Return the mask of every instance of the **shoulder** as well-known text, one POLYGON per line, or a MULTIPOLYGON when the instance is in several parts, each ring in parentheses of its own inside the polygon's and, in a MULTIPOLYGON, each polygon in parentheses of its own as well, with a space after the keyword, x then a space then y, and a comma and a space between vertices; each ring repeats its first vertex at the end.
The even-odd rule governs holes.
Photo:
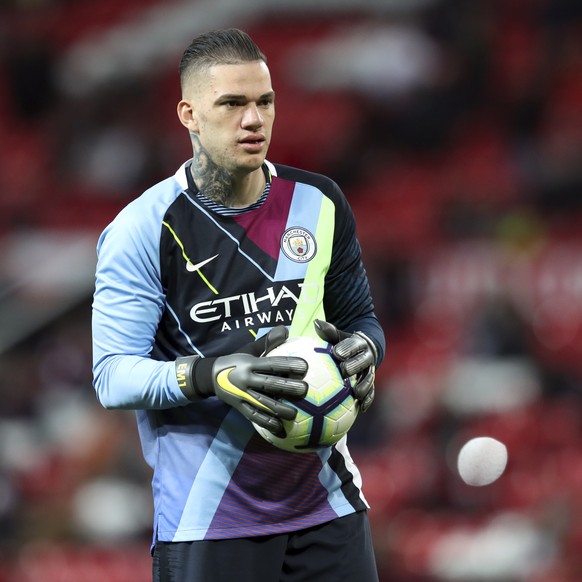
POLYGON ((174 175, 159 182, 148 189, 124 207, 101 234, 99 246, 107 239, 114 241, 117 245, 126 244, 130 246, 139 247, 149 243, 157 243, 164 218, 169 209, 176 200, 185 191, 181 183, 174 175))
POLYGON ((312 186, 316 188, 325 194, 335 195, 339 192, 341 195, 341 190, 335 181, 325 175, 281 164, 269 164, 272 173, 279 178, 294 182, 312 186))
POLYGON ((312 189, 328 200, 334 210, 336 217, 336 222, 353 221, 353 212, 347 199, 339 185, 332 179, 325 175, 285 165, 269 163, 269 167, 272 171, 273 175, 280 179, 287 180, 301 186, 302 189, 312 189))
POLYGON ((118 215, 113 221, 126 224, 144 224, 151 220, 159 223, 169 208, 184 191, 180 184, 176 181, 175 177, 169 177, 148 189, 142 194, 127 205, 118 215))

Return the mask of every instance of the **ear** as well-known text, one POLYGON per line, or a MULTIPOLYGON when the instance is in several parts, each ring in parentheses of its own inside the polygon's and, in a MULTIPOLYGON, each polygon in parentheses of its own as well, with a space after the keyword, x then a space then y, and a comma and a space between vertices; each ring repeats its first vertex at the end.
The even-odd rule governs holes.
POLYGON ((177 111, 178 117, 181 123, 191 132, 198 133, 198 121, 191 100, 182 99, 177 106, 177 111))

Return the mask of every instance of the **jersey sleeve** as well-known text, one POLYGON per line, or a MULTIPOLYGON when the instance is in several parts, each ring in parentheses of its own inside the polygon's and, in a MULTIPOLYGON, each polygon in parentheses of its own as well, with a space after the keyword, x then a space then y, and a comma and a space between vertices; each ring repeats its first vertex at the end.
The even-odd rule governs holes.
POLYGON ((151 353, 157 327, 164 308, 164 297, 159 274, 159 235, 160 225, 153 218, 135 217, 137 210, 130 205, 102 233, 97 246, 98 257, 92 319, 93 347, 93 372, 94 386, 99 400, 105 408, 142 409, 162 409, 188 404, 188 400, 179 388, 174 369, 175 363, 152 360, 151 353))
POLYGON ((385 352, 385 339, 383 331, 375 313, 368 280, 361 256, 361 248, 356 236, 356 226, 353 213, 345 197, 338 186, 334 184, 335 189, 336 213, 332 260, 326 279, 324 304, 327 320, 341 330, 350 332, 361 331, 373 340, 378 350, 378 366, 381 362, 385 352))

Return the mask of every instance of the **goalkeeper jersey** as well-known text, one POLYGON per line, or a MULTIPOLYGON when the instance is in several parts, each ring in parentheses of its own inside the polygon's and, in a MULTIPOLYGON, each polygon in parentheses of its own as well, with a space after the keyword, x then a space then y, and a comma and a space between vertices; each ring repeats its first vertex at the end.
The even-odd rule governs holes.
POLYGON ((98 260, 93 307, 93 375, 98 398, 106 408, 135 409, 144 457, 153 470, 154 541, 182 541, 235 538, 287 532, 322 523, 367 508, 359 473, 348 452, 345 437, 334 446, 315 453, 290 453, 277 449, 262 439, 244 416, 215 397, 192 402, 180 391, 175 374, 175 358, 186 355, 213 356, 228 354, 280 324, 288 327, 291 335, 315 335, 313 319, 324 319, 347 331, 363 330, 375 343, 382 358, 385 340, 374 310, 356 236, 353 215, 338 185, 324 176, 267 162, 263 165, 270 187, 260 203, 238 212, 222 213, 196 190, 187 162, 171 177, 159 183, 128 205, 104 230, 97 244, 98 260))

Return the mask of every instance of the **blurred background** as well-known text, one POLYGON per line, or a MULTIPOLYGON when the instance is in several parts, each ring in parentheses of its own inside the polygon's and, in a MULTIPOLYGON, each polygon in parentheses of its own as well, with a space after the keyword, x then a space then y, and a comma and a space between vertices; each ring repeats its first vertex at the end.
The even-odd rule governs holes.
POLYGON ((351 452, 362 470, 382 582, 581 582, 582 576, 582 4, 579 0, 246 0, 100 0, 2 0, 0 10, 0 582, 145 582, 150 579, 151 475, 141 455, 133 413, 101 410, 91 385, 90 313, 97 236, 120 208, 154 182, 174 172, 191 153, 188 137, 176 119, 179 57, 193 36, 207 29, 237 26, 249 31, 268 56, 277 100, 277 121, 269 159, 330 175, 341 185, 354 210, 377 309, 388 339, 387 357, 378 375, 376 404, 350 433, 351 452), (510 460, 505 474, 491 486, 471 488, 456 473, 456 455, 466 439, 489 435, 507 444, 510 460))

